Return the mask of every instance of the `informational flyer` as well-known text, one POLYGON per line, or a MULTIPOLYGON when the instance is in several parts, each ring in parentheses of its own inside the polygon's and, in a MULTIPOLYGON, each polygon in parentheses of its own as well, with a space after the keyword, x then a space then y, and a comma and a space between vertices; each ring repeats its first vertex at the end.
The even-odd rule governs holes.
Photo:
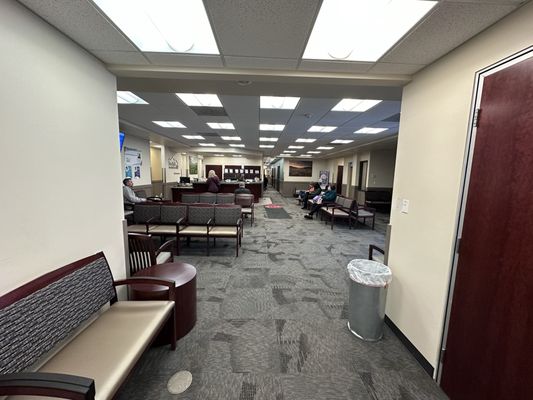
POLYGON ((141 151, 131 148, 125 147, 124 150, 125 177, 141 179, 142 156, 141 151))

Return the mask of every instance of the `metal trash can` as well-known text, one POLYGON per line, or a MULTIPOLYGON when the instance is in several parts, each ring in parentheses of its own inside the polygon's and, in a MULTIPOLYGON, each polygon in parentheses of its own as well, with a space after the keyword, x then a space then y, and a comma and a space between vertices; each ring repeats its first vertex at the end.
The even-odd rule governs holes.
POLYGON ((383 324, 385 313, 386 298, 388 285, 392 279, 392 274, 390 268, 383 264, 375 261, 362 259, 353 259, 347 266, 350 278, 348 317, 348 328, 354 335, 363 340, 368 341, 375 341, 380 340, 383 334, 383 324))

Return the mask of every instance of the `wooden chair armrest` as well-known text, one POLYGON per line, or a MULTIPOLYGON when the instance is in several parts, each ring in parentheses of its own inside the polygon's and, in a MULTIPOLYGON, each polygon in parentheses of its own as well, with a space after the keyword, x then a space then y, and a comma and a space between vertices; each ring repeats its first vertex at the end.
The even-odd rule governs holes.
POLYGON ((170 248, 172 254, 173 254, 173 250, 176 240, 177 239, 173 239, 166 242, 158 248, 156 252, 156 256, 160 254, 162 252, 170 248))
POLYGON ((64 374, 37 372, 26 372, 22 373, 0 374, 0 396, 8 396, 25 395, 55 397, 74 400, 93 400, 95 397, 95 387, 94 380, 84 377, 64 374))
POLYGON ((175 296, 175 281, 171 280, 157 278, 151 277, 131 277, 126 279, 115 281, 113 283, 114 286, 128 285, 139 284, 149 284, 166 286, 169 288, 168 295, 168 300, 174 300, 175 296))

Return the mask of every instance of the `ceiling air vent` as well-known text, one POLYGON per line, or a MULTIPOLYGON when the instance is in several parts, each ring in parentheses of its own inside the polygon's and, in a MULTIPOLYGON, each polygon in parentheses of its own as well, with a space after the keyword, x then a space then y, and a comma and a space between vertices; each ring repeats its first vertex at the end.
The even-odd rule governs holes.
POLYGON ((199 107, 191 106, 190 108, 199 116, 227 116, 227 114, 224 108, 220 107, 199 107))

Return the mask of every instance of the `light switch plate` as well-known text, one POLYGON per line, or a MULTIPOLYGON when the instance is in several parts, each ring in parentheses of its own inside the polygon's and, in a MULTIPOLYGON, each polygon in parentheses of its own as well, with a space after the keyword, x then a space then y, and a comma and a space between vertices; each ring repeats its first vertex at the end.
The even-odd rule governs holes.
POLYGON ((408 213, 409 209, 409 200, 405 199, 402 199, 401 208, 401 212, 404 213, 408 213))

